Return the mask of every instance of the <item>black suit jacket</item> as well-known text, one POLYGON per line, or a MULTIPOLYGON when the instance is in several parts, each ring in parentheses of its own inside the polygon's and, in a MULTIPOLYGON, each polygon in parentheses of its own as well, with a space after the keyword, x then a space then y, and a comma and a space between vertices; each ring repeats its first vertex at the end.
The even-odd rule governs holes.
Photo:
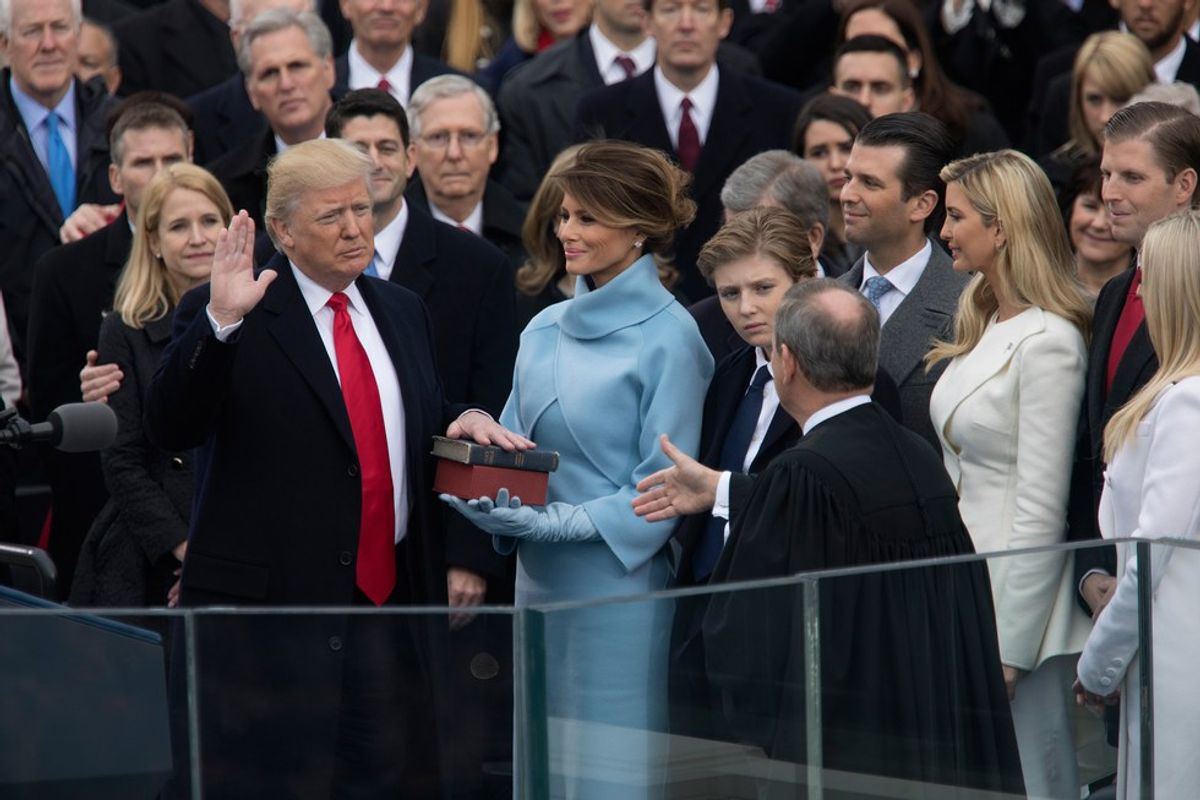
POLYGON ((235 211, 245 209, 254 221, 257 231, 265 233, 264 216, 267 187, 267 164, 276 153, 274 133, 269 127, 262 127, 253 139, 228 152, 208 165, 208 169, 220 182, 229 196, 235 211))
MULTIPOLYGON (((574 129, 577 105, 585 93, 605 86, 598 69, 587 27, 570 40, 557 44, 515 68, 507 75, 496 100, 501 119, 503 143, 496 173, 499 179, 519 200, 530 201, 555 157, 574 141, 574 129)), ((748 75, 758 75, 761 71, 756 57, 750 51, 723 41, 717 52, 717 62, 721 67, 748 75)))
POLYGON ((254 109, 246 91, 244 77, 239 73, 214 86, 188 98, 187 102, 193 114, 194 146, 194 161, 198 164, 207 164, 252 140, 266 124, 265 118, 254 109))
MULTIPOLYGON (((1135 272, 1131 269, 1109 281, 1102 289, 1095 306, 1083 405, 1081 410, 1068 508, 1068 539, 1074 541, 1099 539, 1098 511, 1103 485, 1103 431, 1111 416, 1151 378, 1159 365, 1144 321, 1137 329, 1118 365, 1111 389, 1107 388, 1107 371, 1113 336, 1135 272)), ((1103 547, 1075 551, 1076 587, 1088 571, 1098 569, 1115 576, 1116 563, 1113 548, 1103 547)), ((1080 602, 1088 615, 1092 611, 1080 597, 1080 602)))
POLYGON ((237 63, 226 24, 215 17, 196 0, 169 0, 124 20, 113 27, 119 44, 119 61, 123 77, 119 92, 124 96, 148 89, 164 91, 185 98, 218 84, 237 72, 237 63))
MULTIPOLYGON (((712 292, 696 268, 696 260, 701 247, 718 229, 724 216, 719 194, 730 173, 752 156, 769 149, 788 147, 802 98, 797 92, 730 70, 721 70, 712 120, 695 171, 691 194, 698 207, 695 221, 676 235, 675 245, 676 263, 682 278, 678 290, 694 301, 712 292)), ((622 139, 658 149, 676 157, 655 89, 653 70, 633 79, 591 92, 580 100, 576 121, 576 139, 603 137, 622 139)))
MULTIPOLYGON (((526 209, 503 185, 489 177, 486 185, 482 202, 482 238, 503 252, 514 270, 524 263, 526 256, 521 238, 521 229, 526 209)), ((410 206, 419 208, 426 213, 430 213, 430 206, 426 192, 418 173, 406 188, 405 197, 410 206)))
MULTIPOLYGON (((42 254, 60 244, 59 231, 64 219, 48 177, 39 160, 9 90, 10 69, 0 71, 0 231, 0 292, 4 296, 14 348, 19 363, 26 364, 25 344, 35 264, 42 254)), ((113 103, 98 77, 87 83, 76 82, 77 143, 76 196, 79 203, 89 202, 110 203, 117 199, 109 186, 106 170, 109 160, 105 118, 113 103)))
MULTIPOLYGON (((41 420, 61 404, 81 401, 79 373, 88 351, 96 349, 103 313, 111 309, 116 283, 130 252, 132 237, 127 218, 123 213, 114 223, 81 240, 51 249, 42 256, 35 268, 29 323, 27 373, 30 403, 34 419, 41 420)), ((48 551, 59 570, 61 588, 69 589, 79 549, 92 523, 108 498, 97 453, 64 453, 47 448, 44 453, 54 506, 48 551)))
MULTIPOLYGON (((361 499, 358 458, 341 390, 316 326, 286 258, 278 255, 268 266, 279 274, 229 343, 218 342, 206 317, 207 285, 185 295, 176 313, 174 333, 148 391, 145 419, 147 437, 157 447, 176 451, 196 448, 197 483, 180 599, 184 605, 346 606, 354 602, 361 499)), ((334 780, 333 757, 342 686, 342 647, 349 623, 345 615, 302 616, 294 618, 216 619, 197 630, 197 648, 206 670, 201 689, 203 763, 208 791, 217 796, 330 797, 334 780)), ((409 291, 376 279, 361 277, 356 282, 395 367, 403 400, 406 458, 405 474, 412 506, 406 536, 396 551, 404 554, 395 597, 418 604, 446 604, 441 508, 432 494, 431 438, 466 408, 445 403, 434 360, 431 326, 421 301, 409 291)), ((421 683, 412 689, 421 696, 429 690, 421 683)))
MULTIPOLYGON (((416 293, 425 303, 431 323, 437 368, 446 396, 450 402, 478 404, 497 417, 510 392, 517 345, 513 272, 502 252, 478 237, 434 220, 425 211, 409 204, 409 220, 389 280, 416 293)), ((447 521, 446 562, 494 578, 508 579, 511 561, 494 552, 489 539, 456 514, 447 521)), ((503 594, 505 580, 495 586, 503 594)))

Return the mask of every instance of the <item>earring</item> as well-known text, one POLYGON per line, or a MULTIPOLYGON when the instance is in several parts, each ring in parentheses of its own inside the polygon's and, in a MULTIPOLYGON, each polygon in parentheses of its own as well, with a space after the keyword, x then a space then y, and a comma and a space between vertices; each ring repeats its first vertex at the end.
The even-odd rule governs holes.
POLYGON ((633 242, 633 246, 640 249, 643 245, 643 242, 640 240, 636 240, 633 242))

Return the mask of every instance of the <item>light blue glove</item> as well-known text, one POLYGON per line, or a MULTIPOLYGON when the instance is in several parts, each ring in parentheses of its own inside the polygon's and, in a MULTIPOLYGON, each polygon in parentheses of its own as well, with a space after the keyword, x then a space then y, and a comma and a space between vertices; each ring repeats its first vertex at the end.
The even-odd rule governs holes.
POLYGON ((580 507, 565 503, 552 503, 544 506, 542 511, 522 505, 519 497, 510 498, 507 488, 500 488, 495 501, 486 496, 468 501, 446 494, 439 495, 440 499, 452 507, 478 528, 494 535, 538 542, 577 542, 598 540, 600 536, 586 512, 580 507))

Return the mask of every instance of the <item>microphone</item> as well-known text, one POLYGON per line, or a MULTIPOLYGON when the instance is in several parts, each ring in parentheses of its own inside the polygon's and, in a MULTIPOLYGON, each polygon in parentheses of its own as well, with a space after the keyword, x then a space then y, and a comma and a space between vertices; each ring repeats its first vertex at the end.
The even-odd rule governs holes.
POLYGON ((45 422, 32 424, 16 416, 12 409, 0 416, 0 443, 18 447, 22 445, 42 443, 49 444, 64 452, 79 453, 101 450, 111 445, 116 437, 118 425, 116 415, 108 405, 96 402, 63 404, 50 413, 45 422))

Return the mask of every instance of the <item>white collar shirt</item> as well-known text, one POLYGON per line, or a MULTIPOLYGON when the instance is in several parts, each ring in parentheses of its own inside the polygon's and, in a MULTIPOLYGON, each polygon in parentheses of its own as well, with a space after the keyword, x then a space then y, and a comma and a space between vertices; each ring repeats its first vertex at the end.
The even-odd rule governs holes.
POLYGON ((705 142, 713 118, 719 83, 719 71, 715 62, 710 68, 707 74, 691 92, 685 93, 667 80, 660 67, 655 66, 653 73, 656 92, 666 126, 673 148, 678 150, 678 135, 683 113, 682 102, 685 97, 691 100, 692 106, 690 113, 702 146, 705 142))
POLYGON ((482 236, 483 221, 482 199, 462 222, 457 221, 445 214, 431 202, 429 208, 434 219, 457 228, 464 228, 468 231, 478 236, 482 236))
POLYGON ((589 25, 588 36, 593 49, 597 67, 604 83, 610 85, 626 80, 626 72, 616 61, 617 57, 623 55, 631 58, 635 66, 635 75, 640 75, 655 65, 656 45, 654 38, 648 36, 635 48, 630 51, 622 50, 604 35, 595 24, 589 25))
POLYGON ((381 79, 386 77, 389 85, 389 93, 403 106, 407 106, 412 91, 411 80, 414 58, 412 45, 406 46, 401 56, 393 66, 385 73, 380 72, 370 65, 357 49, 357 40, 353 40, 347 52, 348 76, 348 85, 351 90, 367 88, 377 88, 381 79))
MULTIPOLYGON (((932 253, 932 243, 927 238, 923 247, 912 256, 887 272, 885 276, 893 288, 880 298, 880 325, 885 324, 892 314, 915 287, 920 279, 932 253)), ((862 283, 859 288, 865 295, 865 288, 868 280, 880 274, 871 263, 869 253, 865 253, 862 283)))
POLYGON ((372 263, 375 268, 377 276, 389 281, 407 225, 409 214, 407 202, 403 202, 400 210, 394 219, 374 235, 374 243, 375 251, 372 263))
POLYGON ((802 427, 803 436, 807 436, 811 430, 821 423, 848 411, 871 402, 870 395, 855 395, 855 396, 839 400, 824 407, 815 412, 807 419, 802 427))

